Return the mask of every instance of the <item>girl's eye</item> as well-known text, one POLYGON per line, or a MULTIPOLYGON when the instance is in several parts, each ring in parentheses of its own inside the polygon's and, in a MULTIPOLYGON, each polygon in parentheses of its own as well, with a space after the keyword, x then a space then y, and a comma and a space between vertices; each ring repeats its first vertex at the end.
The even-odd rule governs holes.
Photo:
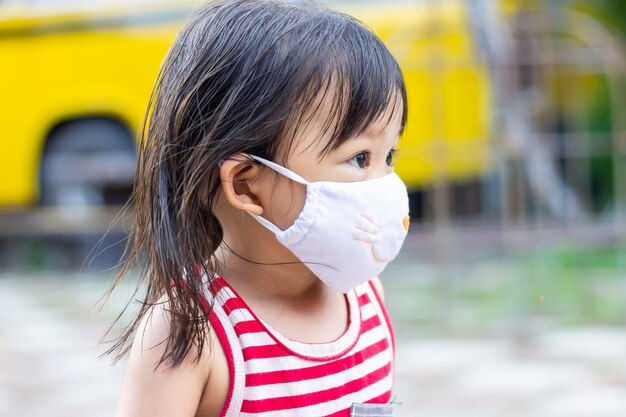
POLYGON ((394 166, 394 161, 397 154, 397 150, 395 149, 391 149, 386 158, 386 164, 391 167, 394 166))
POLYGON ((350 164, 356 168, 364 169, 368 167, 369 165, 369 153, 367 152, 362 152, 352 157, 349 161, 350 164))

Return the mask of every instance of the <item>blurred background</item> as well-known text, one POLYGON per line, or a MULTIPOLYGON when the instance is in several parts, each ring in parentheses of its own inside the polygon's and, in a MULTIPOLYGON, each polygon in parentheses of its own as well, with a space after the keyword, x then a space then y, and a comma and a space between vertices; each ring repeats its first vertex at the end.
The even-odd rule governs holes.
MULTIPOLYGON (((395 167, 411 191, 412 228, 402 253, 382 276, 398 342, 396 415, 401 416, 626 417, 626 34, 626 2, 622 0, 484 0, 334 1, 325 3, 359 17, 383 39, 399 61, 409 89, 409 120, 395 167)), ((130 194, 135 162, 135 140, 140 132, 151 89, 166 51, 197 1, 0 0, 0 416, 104 416, 113 415, 125 365, 97 358, 107 347, 97 343, 131 296, 137 280, 132 272, 103 307, 95 304, 113 280, 122 251, 132 209, 120 210, 130 194)), ((121 321, 130 319, 134 303, 121 321)))

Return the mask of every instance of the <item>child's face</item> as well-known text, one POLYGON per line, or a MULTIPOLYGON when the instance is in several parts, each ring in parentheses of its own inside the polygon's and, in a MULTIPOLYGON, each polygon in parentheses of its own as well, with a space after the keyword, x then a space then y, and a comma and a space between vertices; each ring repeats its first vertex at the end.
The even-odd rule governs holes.
POLYGON ((364 132, 347 140, 337 148, 320 157, 320 153, 329 142, 328 135, 317 126, 313 126, 304 133, 297 141, 290 154, 286 159, 286 166, 311 182, 320 181, 361 181, 376 178, 394 172, 393 159, 398 142, 401 129, 400 119, 401 115, 399 112, 392 116, 391 122, 387 122, 388 115, 373 124, 364 132))
MULTIPOLYGON (((303 177, 310 182, 325 181, 350 182, 368 180, 383 176, 393 171, 393 156, 400 136, 402 112, 391 109, 378 120, 371 124, 364 132, 349 139, 335 149, 320 156, 322 151, 329 142, 331 134, 325 126, 326 118, 331 104, 322 102, 316 113, 305 126, 298 130, 288 155, 275 161, 303 177)), ((225 199, 230 204, 218 205, 218 216, 230 236, 229 229, 233 229, 233 236, 243 235, 252 240, 269 238, 271 234, 262 226, 249 216, 241 216, 241 210, 261 215, 284 231, 293 224, 303 209, 306 195, 306 186, 295 182, 258 163, 252 170, 244 158, 232 158, 224 162, 221 171, 222 186, 225 199), (239 233, 234 229, 246 232, 239 233)))
MULTIPOLYGON (((401 112, 391 110, 362 133, 346 141, 337 148, 320 157, 321 152, 330 140, 329 133, 324 130, 324 117, 314 118, 297 137, 291 151, 284 161, 285 166, 311 182, 324 181, 350 182, 368 180, 383 176, 394 171, 393 159, 401 130, 401 112)), ((273 176, 269 205, 264 210, 264 216, 284 230, 293 223, 303 208, 307 188, 269 170, 265 169, 263 174, 273 176)), ((324 105, 319 113, 324 114, 324 105)))

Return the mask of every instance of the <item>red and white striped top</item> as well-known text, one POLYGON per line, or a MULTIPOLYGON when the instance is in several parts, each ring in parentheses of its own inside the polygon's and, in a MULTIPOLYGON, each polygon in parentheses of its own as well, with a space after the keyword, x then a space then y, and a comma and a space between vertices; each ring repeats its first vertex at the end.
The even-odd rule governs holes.
POLYGON ((210 287, 215 295, 210 320, 225 353, 229 366, 230 384, 228 397, 220 417, 247 416, 270 417, 296 417, 349 416, 352 403, 385 404, 390 402, 393 376, 394 344, 392 331, 388 316, 379 296, 371 282, 365 283, 346 294, 349 311, 349 324, 344 334, 334 341, 327 343, 303 343, 285 338, 255 314, 224 279, 216 277, 210 287))

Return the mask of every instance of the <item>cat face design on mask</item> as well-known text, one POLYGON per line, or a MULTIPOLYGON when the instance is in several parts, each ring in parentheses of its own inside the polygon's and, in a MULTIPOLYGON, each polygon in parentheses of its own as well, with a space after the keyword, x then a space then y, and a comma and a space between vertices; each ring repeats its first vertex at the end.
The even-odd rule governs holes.
POLYGON ((277 240, 286 247, 321 280, 329 286, 341 292, 346 292, 377 276, 398 253, 406 236, 408 228, 408 196, 406 186, 394 172, 374 179, 354 182, 338 182, 328 181, 310 182, 297 174, 273 162, 251 155, 251 157, 290 179, 307 186, 306 197, 302 211, 293 224, 283 231, 262 216, 250 213, 259 222, 274 233, 277 240))
MULTIPOLYGON (((394 256, 393 253, 385 253, 389 251, 389 247, 385 246, 384 242, 387 237, 385 235, 385 229, 381 229, 378 223, 365 213, 361 213, 360 218, 363 220, 353 227, 358 231, 353 239, 358 242, 368 245, 371 250, 372 259, 378 262, 384 263, 388 263, 393 260, 394 256)), ((402 226, 406 232, 408 231, 410 220, 409 216, 405 215, 402 220, 402 226)))

